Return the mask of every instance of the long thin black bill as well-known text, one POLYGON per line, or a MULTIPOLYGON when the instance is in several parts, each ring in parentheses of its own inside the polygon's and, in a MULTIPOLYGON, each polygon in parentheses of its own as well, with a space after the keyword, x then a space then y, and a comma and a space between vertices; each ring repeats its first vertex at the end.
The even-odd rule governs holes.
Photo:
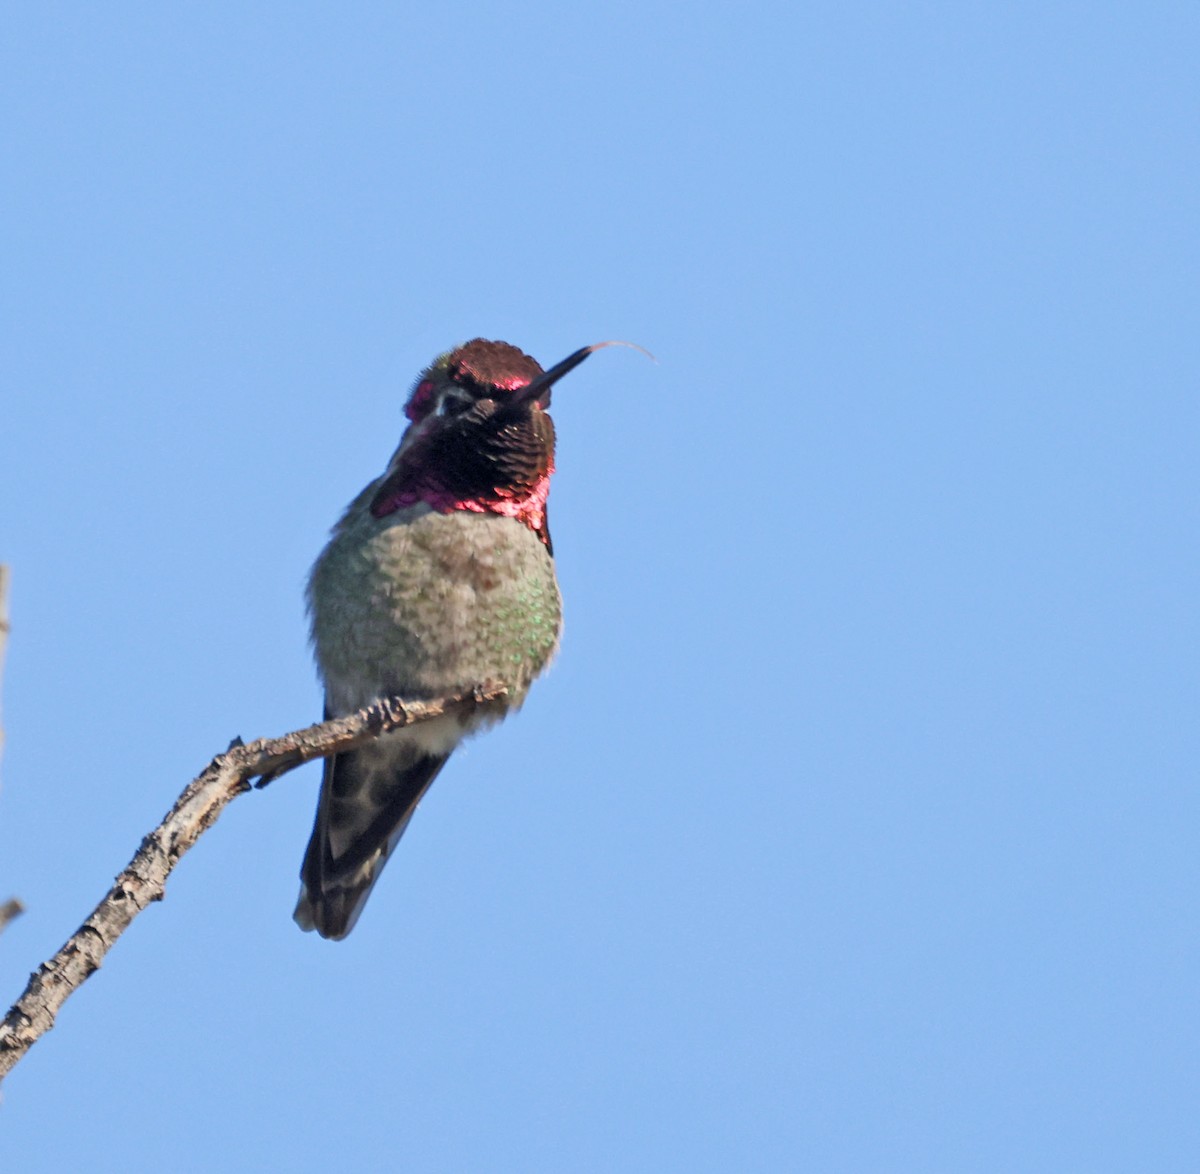
POLYGON ((620 340, 610 340, 581 348, 536 378, 529 384, 515 392, 509 401, 510 405, 515 406, 541 399, 557 381, 581 364, 588 356, 597 350, 612 346, 625 346, 639 351, 656 361, 651 353, 638 345, 620 340))

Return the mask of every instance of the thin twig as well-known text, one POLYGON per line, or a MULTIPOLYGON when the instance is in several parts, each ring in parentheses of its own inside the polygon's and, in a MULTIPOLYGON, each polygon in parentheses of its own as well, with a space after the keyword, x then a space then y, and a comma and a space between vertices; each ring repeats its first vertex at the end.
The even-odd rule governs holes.
MULTIPOLYGON (((8 566, 0 563, 0 681, 2 681, 7 639, 10 628, 8 599, 10 575, 8 566)), ((4 738, 3 724, 0 720, 0 752, 3 748, 4 738)))
MULTIPOLYGON (((2 681, 7 639, 10 629, 8 596, 9 592, 10 573, 7 565, 0 563, 0 683, 2 681)), ((13 898, 0 905, 0 934, 9 923, 24 911, 24 907, 18 899, 13 898)), ((4 727, 0 719, 0 753, 4 744, 4 727)))
POLYGON ((6 928, 8 924, 24 912, 24 907, 20 900, 14 898, 6 901, 0 905, 0 934, 6 928))
POLYGON ((266 782, 306 762, 360 746, 387 732, 453 712, 493 705, 507 696, 503 689, 481 688, 428 702, 388 699, 350 716, 329 721, 273 739, 261 739, 246 745, 237 741, 190 783, 163 822, 143 840, 139 850, 94 911, 51 960, 41 965, 0 1025, 0 1081, 14 1067, 37 1039, 51 1028, 65 1000, 96 970, 115 941, 147 905, 163 898, 166 879, 180 858, 216 820, 226 805, 236 796, 251 789, 250 780, 259 776, 266 782))

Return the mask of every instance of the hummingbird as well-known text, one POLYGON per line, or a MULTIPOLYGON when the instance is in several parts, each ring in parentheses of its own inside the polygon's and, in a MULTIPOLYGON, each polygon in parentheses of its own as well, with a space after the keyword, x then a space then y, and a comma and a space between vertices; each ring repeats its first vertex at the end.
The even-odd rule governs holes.
POLYGON ((437 357, 419 376, 406 403, 407 427, 387 467, 349 505, 311 571, 307 590, 312 642, 325 691, 325 718, 347 715, 389 695, 426 701, 485 685, 507 688, 507 697, 485 714, 451 714, 383 735, 368 745, 326 758, 314 827, 301 868, 302 889, 294 916, 301 928, 338 941, 348 935, 420 801, 462 739, 521 705, 533 680, 547 667, 559 644, 562 610, 547 516, 547 498, 555 464, 555 431, 549 412, 552 385, 608 342, 582 348, 548 370, 507 342, 475 339, 437 357))

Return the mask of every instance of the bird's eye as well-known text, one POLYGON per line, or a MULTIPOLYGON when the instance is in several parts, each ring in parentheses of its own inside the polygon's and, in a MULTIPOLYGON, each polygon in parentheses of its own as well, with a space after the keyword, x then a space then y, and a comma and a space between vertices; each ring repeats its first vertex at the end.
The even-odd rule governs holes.
POLYGON ((444 392, 439 400, 436 411, 439 416, 454 416, 460 414, 469 408, 473 401, 470 397, 448 389, 444 392))

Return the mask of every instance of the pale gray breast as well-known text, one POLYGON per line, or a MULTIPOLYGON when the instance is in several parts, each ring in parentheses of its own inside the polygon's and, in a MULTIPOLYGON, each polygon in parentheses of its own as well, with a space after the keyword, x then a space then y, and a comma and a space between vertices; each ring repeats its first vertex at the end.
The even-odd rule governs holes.
POLYGON ((504 683, 520 695, 554 654, 561 624, 561 603, 550 555, 532 530, 514 519, 460 510, 444 516, 421 505, 377 521, 358 499, 350 509, 315 566, 308 586, 314 643, 332 705, 341 713, 388 693, 428 696, 485 682, 504 683))

